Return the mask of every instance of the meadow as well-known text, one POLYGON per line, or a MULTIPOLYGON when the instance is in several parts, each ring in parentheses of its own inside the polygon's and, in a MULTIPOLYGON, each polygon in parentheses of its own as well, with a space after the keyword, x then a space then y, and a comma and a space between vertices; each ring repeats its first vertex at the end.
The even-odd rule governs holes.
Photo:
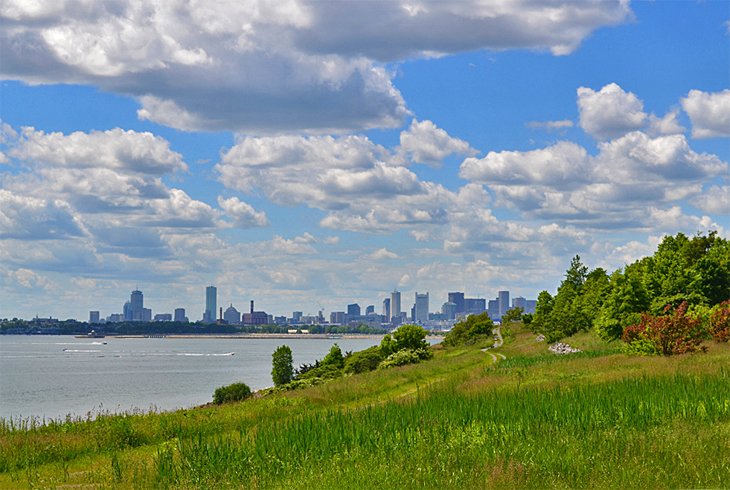
POLYGON ((435 347, 435 358, 424 363, 351 376, 307 389, 272 394, 236 403, 173 412, 101 416, 94 420, 72 420, 44 425, 3 423, 0 429, 0 488, 84 486, 110 488, 317 488, 652 487, 726 487, 730 479, 730 346, 708 343, 708 352, 669 357, 638 357, 621 354, 616 345, 584 332, 566 340, 584 352, 562 356, 555 355, 517 324, 505 332, 505 345, 495 350, 507 358, 495 361, 478 345, 454 348, 435 347))

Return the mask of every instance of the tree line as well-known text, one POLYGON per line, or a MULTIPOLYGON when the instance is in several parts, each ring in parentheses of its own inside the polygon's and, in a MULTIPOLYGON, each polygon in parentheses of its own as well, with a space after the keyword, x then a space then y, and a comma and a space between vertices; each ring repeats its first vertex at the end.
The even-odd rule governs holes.
POLYGON ((583 330, 594 329, 604 339, 622 339, 636 352, 665 354, 700 349, 701 340, 712 337, 719 341, 726 341, 730 334, 730 325, 726 324, 730 313, 730 242, 720 237, 713 231, 706 235, 698 234, 691 238, 679 232, 676 236, 665 236, 654 254, 636 261, 609 274, 601 267, 589 271, 577 254, 572 260, 563 280, 554 295, 545 290, 539 294, 534 315, 523 315, 524 322, 535 332, 544 334, 549 341, 555 341, 583 330))

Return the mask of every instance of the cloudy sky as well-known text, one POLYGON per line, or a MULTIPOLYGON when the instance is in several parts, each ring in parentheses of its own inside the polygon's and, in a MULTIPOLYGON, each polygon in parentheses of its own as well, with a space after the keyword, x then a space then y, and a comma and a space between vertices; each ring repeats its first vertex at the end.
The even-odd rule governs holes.
POLYGON ((652 252, 664 234, 716 231, 730 238, 730 2, 663 2, 524 0, 397 1, 259 0, 5 0, 0 3, 1 126, 0 131, 0 318, 44 316, 87 319, 89 309, 118 314, 132 289, 139 286, 154 314, 185 306, 192 320, 202 318, 205 285, 217 285, 220 304, 244 307, 250 299, 273 314, 343 310, 350 301, 377 307, 395 286, 404 292, 403 306, 410 309, 415 291, 431 293, 431 311, 439 309, 449 290, 492 299, 500 288, 533 299, 541 289, 554 290, 575 253, 591 267, 615 268, 652 252))

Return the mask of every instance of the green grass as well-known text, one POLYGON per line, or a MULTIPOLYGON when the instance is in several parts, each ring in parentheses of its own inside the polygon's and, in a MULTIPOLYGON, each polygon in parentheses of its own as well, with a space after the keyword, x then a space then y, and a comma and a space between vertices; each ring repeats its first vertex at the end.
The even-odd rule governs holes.
POLYGON ((651 487, 725 487, 730 477, 730 346, 712 344, 708 353, 666 358, 628 357, 602 341, 584 333, 567 342, 585 349, 586 353, 565 356, 551 354, 527 332, 513 326, 507 345, 497 350, 508 357, 496 363, 478 348, 436 349, 435 358, 426 363, 348 377, 301 391, 288 392, 228 405, 157 414, 118 416, 45 426, 3 427, 0 433, 0 488, 78 485, 124 488, 316 488, 651 487))

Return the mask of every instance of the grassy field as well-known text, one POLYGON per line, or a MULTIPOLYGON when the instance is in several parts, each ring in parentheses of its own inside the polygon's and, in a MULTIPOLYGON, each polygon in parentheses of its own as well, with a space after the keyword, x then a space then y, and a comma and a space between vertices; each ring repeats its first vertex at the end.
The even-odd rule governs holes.
POLYGON ((117 416, 36 427, 0 426, 0 488, 42 487, 175 488, 310 488, 657 487, 727 487, 730 480, 730 346, 712 344, 707 353, 664 358, 630 357, 620 353, 618 347, 584 332, 566 341, 585 352, 563 356, 553 355, 529 333, 516 326, 505 332, 505 345, 496 350, 507 358, 496 362, 478 346, 448 350, 437 347, 434 359, 422 364, 358 375, 303 390, 276 394, 235 404, 165 413, 117 416))

